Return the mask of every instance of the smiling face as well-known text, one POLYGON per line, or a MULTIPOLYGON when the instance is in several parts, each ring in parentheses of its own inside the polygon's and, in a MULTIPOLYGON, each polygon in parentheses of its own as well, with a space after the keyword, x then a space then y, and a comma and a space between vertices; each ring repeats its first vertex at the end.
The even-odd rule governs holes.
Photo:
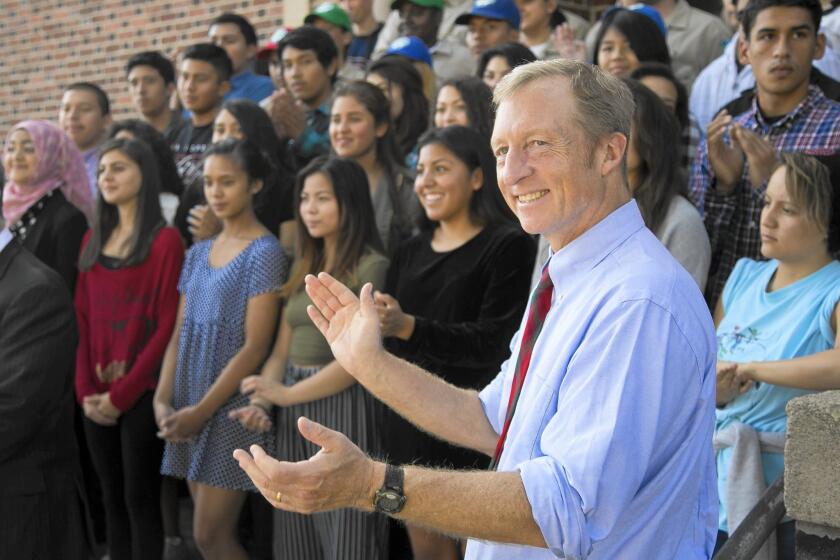
POLYGON ((478 16, 472 16, 469 21, 466 42, 473 56, 477 59, 484 51, 508 42, 516 42, 518 39, 518 30, 512 28, 506 21, 486 18, 478 16))
POLYGON ((214 126, 213 130, 212 143, 216 143, 226 139, 231 138, 239 140, 245 138, 239 123, 235 116, 227 110, 223 109, 219 113, 214 121, 214 126))
POLYGON ((135 202, 140 191, 142 183, 142 171, 136 162, 119 150, 114 149, 107 152, 101 156, 98 169, 97 184, 103 198, 107 203, 118 206, 135 202))
POLYGON ((776 7, 766 8, 758 13, 751 29, 749 40, 740 44, 741 53, 753 69, 758 89, 759 102, 763 94, 782 97, 793 97, 795 103, 806 94, 813 60, 822 57, 825 45, 824 37, 817 35, 810 14, 806 9, 798 7, 776 7))
POLYGON ((299 210, 301 219, 307 231, 313 238, 326 240, 333 239, 338 235, 340 224, 340 212, 338 202, 330 179, 325 173, 319 172, 310 175, 305 179, 301 193, 299 210))
POLYGON ((827 252, 826 228, 808 215, 804 208, 791 197, 786 186, 786 166, 780 166, 771 176, 766 191, 760 220, 761 252, 764 257, 786 262, 796 262, 827 252))
POLYGON ((262 186, 259 181, 251 181, 246 172, 230 157, 222 155, 211 155, 205 159, 203 176, 205 197, 213 213, 222 220, 235 218, 245 211, 252 211, 252 199, 262 186))
POLYGON ((453 125, 470 126, 466 103, 464 101, 458 89, 448 84, 439 90, 435 107, 434 121, 435 127, 440 128, 453 125))
POLYGON ((522 32, 529 35, 533 33, 537 33, 549 27, 551 15, 556 10, 556 0, 516 0, 516 4, 520 14, 521 19, 520 28, 522 32))
POLYGON ((485 83, 492 90, 500 80, 512 70, 507 60, 504 56, 495 56, 489 60, 485 68, 482 78, 485 83))
POLYGON ((109 115, 104 115, 94 92, 83 89, 73 89, 65 92, 62 99, 59 114, 59 125, 70 137, 81 151, 86 151, 94 147, 104 135, 105 131, 111 120, 109 115))
POLYGON ((37 172, 38 156, 32 137, 27 130, 20 128, 12 133, 5 146, 3 164, 7 180, 12 182, 19 186, 24 187, 34 180, 37 172))
POLYGON ((599 221, 616 196, 609 191, 603 175, 615 169, 615 163, 605 172, 603 147, 591 145, 575 118, 577 104, 565 77, 538 80, 517 90, 501 102, 497 110, 491 144, 497 163, 497 176, 502 195, 527 233, 544 234, 556 251, 599 221), (546 107, 551 107, 553 115, 547 114, 546 107))
POLYGON ((329 132, 331 145, 338 156, 356 159, 376 150, 376 142, 378 138, 385 134, 388 125, 376 126, 373 116, 362 103, 352 96, 343 96, 335 99, 333 103, 330 118, 329 132))
POLYGON ((633 50, 626 36, 612 26, 606 30, 603 36, 597 52, 597 65, 609 73, 619 77, 626 77, 634 70, 640 66, 640 62, 637 56, 633 50))
POLYGON ((481 188, 483 179, 481 169, 476 169, 472 173, 458 157, 442 145, 433 143, 423 146, 419 152, 414 189, 428 219, 435 222, 444 222, 462 219, 469 214, 469 205, 474 192, 481 188))

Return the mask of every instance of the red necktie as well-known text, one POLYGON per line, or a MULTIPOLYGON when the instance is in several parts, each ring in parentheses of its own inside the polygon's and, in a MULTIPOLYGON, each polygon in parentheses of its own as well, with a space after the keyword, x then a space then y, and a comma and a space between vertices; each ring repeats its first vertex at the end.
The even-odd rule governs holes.
POLYGON ((511 388, 505 420, 501 434, 497 443, 490 469, 495 470, 498 465, 509 429, 522 389, 529 366, 533 350, 551 305, 553 285, 546 265, 543 269, 540 280, 531 298, 528 316, 523 333, 514 377, 511 388))

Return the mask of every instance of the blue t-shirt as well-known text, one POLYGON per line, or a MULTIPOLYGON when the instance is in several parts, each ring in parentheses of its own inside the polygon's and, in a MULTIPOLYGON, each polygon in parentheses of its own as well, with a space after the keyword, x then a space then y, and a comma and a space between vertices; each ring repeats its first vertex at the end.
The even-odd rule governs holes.
POLYGON ((270 77, 256 74, 250 70, 246 70, 231 77, 230 82, 231 88, 224 98, 225 100, 240 99, 248 99, 257 103, 270 96, 274 91, 274 86, 270 77))
MULTIPOLYGON (((835 336, 830 324, 831 316, 840 298, 840 262, 834 261, 799 281, 769 293, 767 288, 778 266, 778 261, 755 261, 744 258, 738 261, 725 286, 722 296, 724 316, 717 329, 718 360, 738 362, 785 360, 817 353, 834 348, 835 336)), ((787 422, 785 407, 790 399, 810 392, 761 382, 716 412, 716 430, 721 430, 738 421, 762 432, 785 432, 787 422)), ((719 519, 720 530, 727 530, 724 504, 727 472, 732 449, 722 449, 717 456, 718 485, 721 504, 719 519)), ((766 484, 770 484, 784 471, 783 454, 763 453, 762 458, 766 484)))

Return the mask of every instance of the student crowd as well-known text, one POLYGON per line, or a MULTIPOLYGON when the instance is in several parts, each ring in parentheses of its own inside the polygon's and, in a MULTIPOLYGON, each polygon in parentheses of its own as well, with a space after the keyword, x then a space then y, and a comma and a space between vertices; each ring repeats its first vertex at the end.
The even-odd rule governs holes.
MULTIPOLYGON (((387 408, 344 371, 309 316, 305 277, 325 270, 357 292, 370 282, 387 350, 461 387, 482 388, 495 378, 550 253, 547 241, 526 234, 497 188, 497 168, 505 153, 491 147, 494 123, 493 87, 518 66, 559 57, 588 62, 625 82, 636 105, 625 159, 626 181, 646 225, 695 280, 715 321, 718 343, 716 432, 719 548, 782 469, 786 402, 796 396, 840 386, 840 8, 814 0, 726 0, 721 18, 691 7, 686 0, 621 0, 592 25, 548 0, 395 0, 386 22, 375 21, 370 0, 321 3, 297 29, 279 28, 262 47, 247 19, 228 12, 208 22, 208 39, 170 57, 157 51, 138 52, 125 61, 126 85, 139 118, 113 121, 107 94, 92 81, 69 84, 58 105, 58 124, 28 119, 14 125, 5 138, 0 245, 0 469, 11 485, 0 490, 0 558, 88 558, 99 540, 112 560, 189 557, 177 519, 183 479, 194 504, 192 535, 203 558, 350 559, 395 558, 387 515, 343 509, 308 516, 269 508, 231 454, 257 444, 282 461, 304 461, 320 450, 297 431, 300 415, 341 432, 368 454, 399 464, 418 463, 457 469, 487 469, 489 457, 440 442, 387 408)), ((414 559, 457 559, 463 552, 457 539, 410 524, 405 527, 414 559)), ((793 558, 794 523, 784 520, 764 557, 793 558)))

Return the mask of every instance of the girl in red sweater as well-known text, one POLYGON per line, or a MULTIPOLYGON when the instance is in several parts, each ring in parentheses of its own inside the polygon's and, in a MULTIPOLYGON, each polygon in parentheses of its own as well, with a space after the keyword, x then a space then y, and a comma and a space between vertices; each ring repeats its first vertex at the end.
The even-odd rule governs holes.
POLYGON ((156 159, 148 146, 141 141, 120 139, 108 142, 101 151, 98 174, 99 193, 94 224, 83 240, 75 298, 79 331, 76 371, 76 394, 85 414, 84 427, 94 466, 101 482, 107 519, 107 536, 111 560, 153 559, 162 557, 163 541, 159 496, 162 442, 157 438, 152 399, 166 346, 171 336, 178 306, 177 283, 184 256, 183 244, 176 229, 165 226, 158 199, 160 188, 156 159))

